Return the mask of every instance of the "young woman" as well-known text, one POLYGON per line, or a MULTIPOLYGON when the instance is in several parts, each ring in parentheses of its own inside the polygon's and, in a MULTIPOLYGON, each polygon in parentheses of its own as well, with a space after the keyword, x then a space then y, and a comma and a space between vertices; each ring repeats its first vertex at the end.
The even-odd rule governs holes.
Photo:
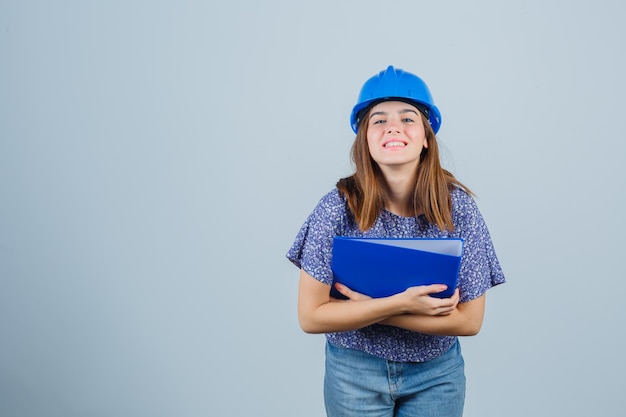
POLYGON ((325 333, 327 337, 324 394, 327 416, 462 416, 465 393, 464 364, 457 336, 476 335, 481 328, 485 305, 485 292, 491 287, 504 282, 504 276, 495 253, 488 230, 469 190, 440 165, 436 134, 442 121, 426 83, 413 74, 390 66, 364 83, 351 116, 351 124, 356 136, 352 149, 355 171, 352 176, 339 180, 336 187, 322 198, 300 230, 287 256, 300 270, 298 313, 302 329, 308 333, 325 333), (339 300, 330 296, 332 247, 334 236, 399 238, 414 237, 443 238, 463 238, 464 244, 456 291, 449 299, 430 296, 447 288, 443 285, 416 286, 390 297, 372 298, 341 285, 335 288, 349 300, 339 300))

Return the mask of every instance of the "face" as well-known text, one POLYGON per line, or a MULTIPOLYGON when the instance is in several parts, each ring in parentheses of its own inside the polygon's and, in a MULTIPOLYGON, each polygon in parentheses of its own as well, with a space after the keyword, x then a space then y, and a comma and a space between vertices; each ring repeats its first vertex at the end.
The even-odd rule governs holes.
POLYGON ((372 157, 382 169, 405 167, 414 171, 418 164, 420 155, 423 149, 428 147, 424 126, 419 112, 417 108, 407 103, 396 101, 381 102, 372 108, 369 114, 367 133, 368 148, 372 157))

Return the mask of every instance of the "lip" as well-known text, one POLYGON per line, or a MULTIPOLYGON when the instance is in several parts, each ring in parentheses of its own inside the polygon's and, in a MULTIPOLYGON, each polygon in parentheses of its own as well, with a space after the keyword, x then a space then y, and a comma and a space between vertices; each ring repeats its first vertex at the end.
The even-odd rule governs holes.
MULTIPOLYGON (((409 143, 405 140, 400 139, 396 138, 391 138, 387 140, 386 140, 382 143, 382 147, 386 149, 386 145, 390 143, 397 142, 403 143, 404 145, 402 148, 406 147, 408 144, 409 143)), ((391 148, 389 149, 394 149, 392 148, 391 148)))

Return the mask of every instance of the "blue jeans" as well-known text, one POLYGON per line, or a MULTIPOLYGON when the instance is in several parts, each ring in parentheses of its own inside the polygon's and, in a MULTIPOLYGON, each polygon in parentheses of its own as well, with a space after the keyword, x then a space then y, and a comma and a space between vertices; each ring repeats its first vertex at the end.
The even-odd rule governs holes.
POLYGON ((423 363, 410 363, 396 362, 376 357, 360 351, 338 347, 327 342, 326 347, 326 368, 324 382, 324 395, 327 417, 389 417, 393 416, 402 417, 414 416, 425 417, 462 417, 465 395, 465 385, 464 362, 458 340, 448 351, 439 357, 423 363))

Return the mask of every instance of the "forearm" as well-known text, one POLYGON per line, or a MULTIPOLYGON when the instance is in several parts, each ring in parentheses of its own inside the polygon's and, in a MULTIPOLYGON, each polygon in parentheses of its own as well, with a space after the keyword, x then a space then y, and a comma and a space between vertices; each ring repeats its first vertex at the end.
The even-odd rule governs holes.
POLYGON ((303 330, 308 333, 322 333, 337 332, 355 330, 390 318, 402 312, 393 298, 381 298, 357 302, 328 302, 319 306, 312 311, 302 312, 299 315, 300 324, 303 330))
POLYGON ((429 334, 445 336, 470 336, 478 334, 482 325, 484 314, 484 296, 466 303, 459 304, 456 309, 447 315, 431 316, 427 315, 405 314, 392 316, 380 321, 380 324, 388 325, 406 329, 411 331, 429 334))
POLYGON ((428 316, 407 314, 394 316, 386 319, 379 323, 382 324, 401 328, 416 332, 435 335, 446 336, 469 336, 477 334, 480 329, 480 325, 469 323, 461 318, 459 313, 455 312, 447 316, 428 316))
POLYGON ((330 290, 329 286, 317 280, 301 269, 298 299, 298 316, 301 328, 308 333, 323 333, 347 331, 358 329, 378 322, 391 316, 404 313, 402 299, 395 296, 377 299, 369 299, 357 302, 347 301, 337 301, 329 297, 330 290))
MULTIPOLYGON (((421 316, 446 316, 456 311, 459 296, 457 291, 451 298, 443 299, 434 298, 429 294, 441 292, 446 287, 434 284, 429 286, 412 287, 403 292, 388 297, 373 299, 367 296, 355 292, 344 286, 337 286, 338 290, 350 300, 348 301, 339 301, 329 298, 330 289, 327 285, 317 280, 301 269, 298 303, 298 315, 300 324, 303 330, 308 333, 322 333, 347 331, 359 329, 379 322, 416 331, 432 331, 438 324, 429 320, 423 320, 421 316), (403 315, 406 313, 419 314, 414 316, 403 315)), ((472 300, 468 305, 475 305, 472 300)), ((453 331, 445 328, 443 331, 453 331)))

